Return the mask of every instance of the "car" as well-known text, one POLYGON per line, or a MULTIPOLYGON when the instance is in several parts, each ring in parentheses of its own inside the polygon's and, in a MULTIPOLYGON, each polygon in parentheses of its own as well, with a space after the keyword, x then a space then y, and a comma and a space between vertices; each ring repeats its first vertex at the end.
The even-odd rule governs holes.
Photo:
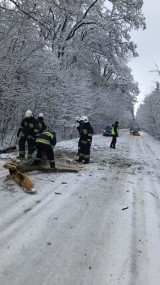
POLYGON ((141 132, 139 128, 131 128, 130 130, 130 134, 134 135, 135 136, 140 136, 141 134, 141 132))
POLYGON ((104 128, 103 132, 103 136, 112 136, 112 125, 108 125, 104 128))
POLYGON ((133 128, 130 128, 130 135, 132 132, 133 128))

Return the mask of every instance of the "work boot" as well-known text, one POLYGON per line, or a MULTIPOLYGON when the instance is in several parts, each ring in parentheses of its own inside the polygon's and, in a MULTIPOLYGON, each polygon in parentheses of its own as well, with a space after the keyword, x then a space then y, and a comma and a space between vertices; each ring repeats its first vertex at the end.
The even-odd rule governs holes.
POLYGON ((84 160, 80 158, 74 161, 78 162, 82 162, 84 160))
POLYGON ((41 161, 39 160, 33 160, 33 163, 32 161, 31 166, 39 166, 41 161))
POLYGON ((84 159, 86 160, 82 163, 85 164, 89 164, 89 159, 84 159))
POLYGON ((19 155, 18 154, 17 159, 25 159, 25 156, 21 155, 19 155))
POLYGON ((50 168, 55 169, 56 169, 55 164, 55 162, 50 162, 50 168))

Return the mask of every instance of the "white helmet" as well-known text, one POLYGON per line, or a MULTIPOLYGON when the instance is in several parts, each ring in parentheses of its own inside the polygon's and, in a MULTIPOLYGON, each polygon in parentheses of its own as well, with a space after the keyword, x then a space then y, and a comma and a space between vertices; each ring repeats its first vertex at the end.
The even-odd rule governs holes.
POLYGON ((32 117, 33 116, 32 111, 28 110, 25 112, 25 117, 32 117))
POLYGON ((89 122, 89 120, 87 116, 82 116, 80 119, 80 121, 84 121, 85 123, 89 122))
POLYGON ((39 113, 38 117, 43 118, 44 118, 44 114, 43 113, 39 113))
POLYGON ((80 120, 80 116, 77 116, 76 119, 77 122, 81 121, 80 120))

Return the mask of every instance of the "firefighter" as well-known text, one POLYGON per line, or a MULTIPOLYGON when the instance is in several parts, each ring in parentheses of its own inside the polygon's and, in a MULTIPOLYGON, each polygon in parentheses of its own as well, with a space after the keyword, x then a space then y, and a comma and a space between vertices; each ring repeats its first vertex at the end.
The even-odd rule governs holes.
POLYGON ((42 133, 45 129, 46 131, 47 127, 45 123, 44 122, 44 114, 43 113, 39 113, 38 118, 39 132, 40 133, 42 133))
POLYGON ((39 165, 40 164, 42 159, 43 153, 45 153, 49 162, 51 168, 55 168, 55 166, 54 153, 53 148, 56 144, 56 136, 55 132, 51 132, 46 130, 40 134, 36 137, 36 142, 35 142, 37 150, 37 154, 33 164, 35 165, 39 165))
POLYGON ((110 146, 110 148, 116 149, 116 143, 118 135, 118 129, 119 125, 117 124, 119 124, 117 120, 115 123, 115 124, 112 125, 112 140, 110 146))
POLYGON ((35 138, 36 134, 38 131, 38 126, 37 121, 33 116, 32 111, 28 110, 25 113, 25 117, 22 121, 17 133, 17 137, 18 139, 20 135, 19 144, 19 158, 24 159, 25 157, 25 151, 26 141, 28 145, 28 159, 32 158, 32 157, 34 150, 35 138))
MULTIPOLYGON (((78 131, 80 137, 81 135, 82 125, 82 121, 81 121, 79 116, 77 116, 76 121, 79 125, 78 124, 77 129, 78 131)), ((78 149, 77 156, 79 156, 80 147, 81 141, 80 143, 80 139, 79 137, 78 145, 78 149)))
POLYGON ((85 163, 83 164, 88 164, 90 160, 90 150, 92 141, 92 137, 94 132, 92 127, 89 121, 87 116, 82 116, 80 119, 82 126, 80 134, 80 142, 79 159, 76 161, 81 162, 85 163))

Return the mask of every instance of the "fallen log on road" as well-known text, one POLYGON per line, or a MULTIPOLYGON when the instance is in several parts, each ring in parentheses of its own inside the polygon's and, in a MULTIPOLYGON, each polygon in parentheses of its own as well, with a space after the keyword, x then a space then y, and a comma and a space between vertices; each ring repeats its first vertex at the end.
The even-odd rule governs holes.
POLYGON ((71 172, 76 173, 80 171, 81 170, 76 168, 70 167, 63 167, 59 168, 59 166, 57 169, 57 166, 54 170, 54 168, 49 168, 41 166, 24 166, 18 165, 17 168, 19 171, 26 172, 30 172, 35 170, 49 173, 58 172, 71 172))
POLYGON ((63 164, 59 163, 56 163, 56 168, 51 168, 44 164, 38 165, 32 165, 33 160, 26 160, 28 161, 23 161, 19 162, 15 161, 12 161, 12 165, 13 163, 17 168, 19 171, 24 172, 30 172, 36 170, 36 171, 40 171, 49 173, 58 172, 71 172, 76 173, 80 171, 81 169, 82 168, 72 165, 63 164))
POLYGON ((42 166, 30 165, 24 162, 22 163, 15 161, 11 161, 9 162, 4 164, 3 167, 9 170, 10 175, 9 173, 4 181, 6 181, 12 179, 15 181, 23 188, 24 192, 29 193, 35 193, 34 189, 34 185, 32 181, 30 179, 25 173, 26 172, 30 172, 35 170, 49 173, 60 172, 71 172, 76 173, 80 171, 82 169, 72 166, 68 166, 61 164, 58 165, 58 168, 49 168, 42 166))
POLYGON ((7 169, 8 169, 10 174, 6 176, 5 180, 3 181, 9 181, 7 180, 13 179, 15 181, 23 188, 24 192, 31 194, 35 193, 34 189, 34 185, 33 183, 28 176, 24 173, 23 173, 17 169, 17 168, 14 164, 10 163, 7 163, 2 166, 7 169))
POLYGON ((3 167, 9 170, 10 175, 9 173, 4 181, 6 181, 10 179, 12 179, 15 181, 23 188, 24 192, 32 194, 35 193, 34 189, 34 185, 32 181, 30 179, 25 173, 26 172, 30 172, 35 170, 40 171, 52 173, 55 172, 71 172, 76 173, 80 171, 82 169, 73 166, 63 165, 59 164, 58 168, 48 168, 44 166, 31 165, 24 162, 25 163, 19 163, 16 161, 11 161, 9 162, 4 164, 3 167))

